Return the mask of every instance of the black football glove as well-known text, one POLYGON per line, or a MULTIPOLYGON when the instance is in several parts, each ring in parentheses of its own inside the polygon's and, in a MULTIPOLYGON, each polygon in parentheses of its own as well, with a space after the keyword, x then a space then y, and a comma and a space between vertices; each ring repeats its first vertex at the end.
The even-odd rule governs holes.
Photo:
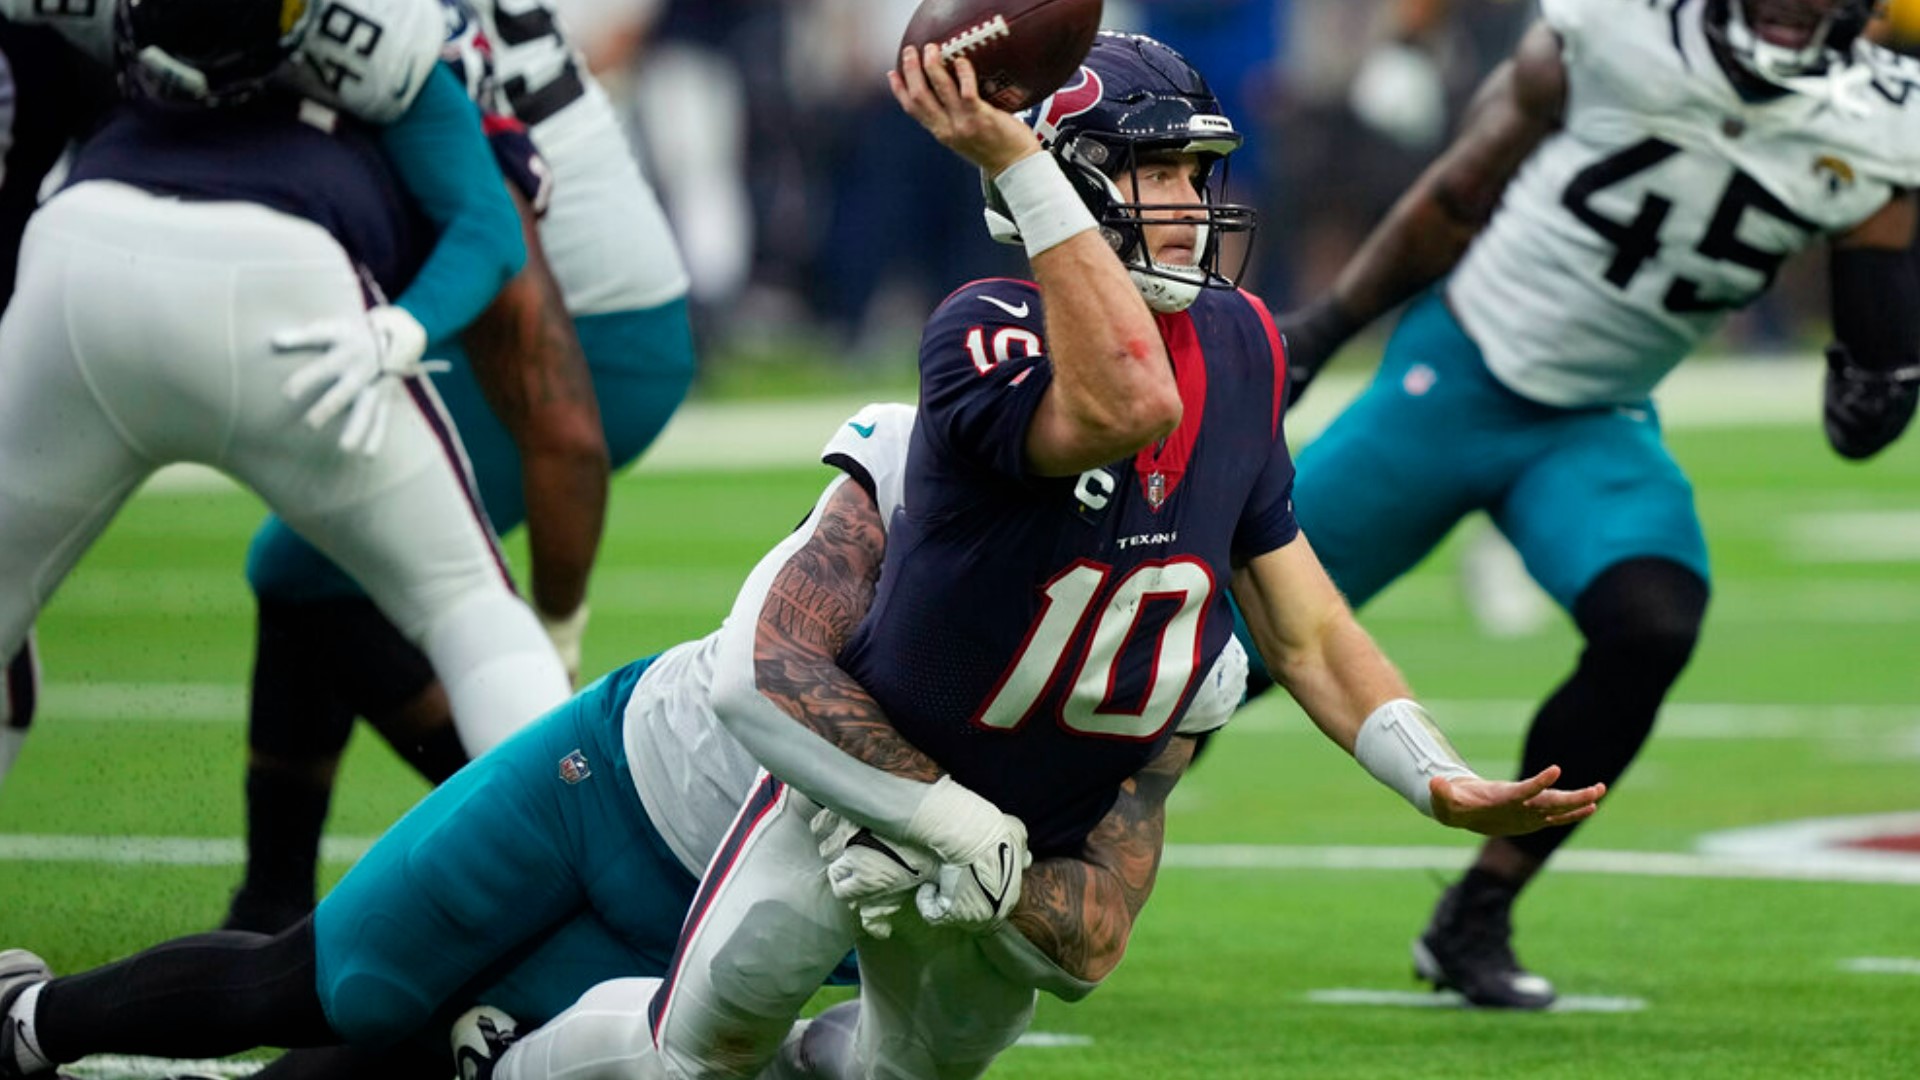
POLYGON ((1855 366, 1845 345, 1836 342, 1828 347, 1824 395, 1824 428, 1829 443, 1840 456, 1855 460, 1866 459, 1883 449, 1899 437, 1913 417, 1920 395, 1920 362, 1883 372, 1855 366))
POLYGON ((1360 327, 1338 309, 1330 295, 1299 309, 1283 313, 1276 320, 1276 327, 1284 342, 1288 388, 1285 408, 1291 410, 1322 367, 1360 327))

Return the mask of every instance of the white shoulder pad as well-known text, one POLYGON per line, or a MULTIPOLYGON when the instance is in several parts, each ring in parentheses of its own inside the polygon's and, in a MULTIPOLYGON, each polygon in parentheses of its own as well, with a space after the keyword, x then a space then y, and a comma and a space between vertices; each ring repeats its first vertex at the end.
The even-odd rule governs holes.
POLYGON ((1178 734, 1197 735, 1224 727, 1245 698, 1249 671, 1249 657, 1237 637, 1230 636, 1216 661, 1197 690, 1177 729, 1178 734))
POLYGON ((822 451, 822 461, 849 474, 869 492, 875 500, 883 523, 890 523, 894 514, 904 504, 904 481, 909 441, 916 414, 915 406, 895 403, 877 403, 866 405, 838 429, 822 451))
POLYGON ((113 33, 118 0, 66 0, 59 2, 44 0, 0 0, 0 16, 17 25, 41 25, 51 27, 70 43, 93 60, 111 66, 113 62, 113 33))
POLYGON ((292 89, 371 123, 386 124, 398 119, 409 108, 438 60, 448 24, 439 0, 318 0, 321 5, 291 63, 292 89))

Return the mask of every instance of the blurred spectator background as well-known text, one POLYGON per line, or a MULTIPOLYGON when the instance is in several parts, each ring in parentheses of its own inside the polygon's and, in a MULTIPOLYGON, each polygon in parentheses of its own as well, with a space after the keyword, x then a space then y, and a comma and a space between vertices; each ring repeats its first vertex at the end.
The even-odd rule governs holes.
MULTIPOLYGON (((925 135, 894 106, 883 78, 916 0, 561 0, 562 15, 591 65, 629 118, 643 164, 663 199, 687 255, 708 382, 768 382, 787 389, 795 367, 821 378, 880 376, 909 383, 920 321, 945 291, 969 278, 1022 272, 1019 251, 992 243, 980 222, 979 176, 925 135)), ((1183 51, 1209 78, 1248 141, 1232 162, 1229 198, 1258 205, 1263 218, 1244 282, 1279 310, 1314 295, 1448 136, 1467 97, 1536 15, 1536 0, 1107 0, 1106 26, 1148 32, 1183 51)), ((1793 262, 1769 298, 1729 327, 1727 345, 1745 352, 1803 351, 1824 334, 1824 273, 1818 256, 1793 262)), ((1920 0, 1892 0, 1876 33, 1889 42, 1920 46, 1920 0)))

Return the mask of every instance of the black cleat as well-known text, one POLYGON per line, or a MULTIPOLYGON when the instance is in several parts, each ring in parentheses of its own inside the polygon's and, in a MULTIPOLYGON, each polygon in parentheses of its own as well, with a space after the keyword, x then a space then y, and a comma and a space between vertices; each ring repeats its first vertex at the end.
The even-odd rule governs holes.
POLYGON ((1465 880, 1450 887, 1443 895, 1426 930, 1411 945, 1416 976, 1433 984, 1436 989, 1456 989, 1472 1006, 1524 1010, 1544 1010, 1556 1000, 1556 990, 1548 980, 1521 967, 1512 949, 1510 913, 1513 891, 1500 887, 1471 886, 1465 880))
POLYGON ((0 1079, 9 1080, 20 1077, 39 1075, 52 1070, 37 1070, 31 1073, 25 1071, 18 1065, 16 1044, 21 1037, 21 1025, 11 1018, 10 1011, 15 1001, 29 988, 52 978, 52 973, 47 964, 37 955, 25 950, 0 950, 0 1079))
POLYGON ((466 1011, 455 1023, 451 1034, 457 1080, 490 1080, 498 1060, 517 1041, 519 1034, 516 1022, 503 1011, 487 1006, 477 1006, 466 1011))

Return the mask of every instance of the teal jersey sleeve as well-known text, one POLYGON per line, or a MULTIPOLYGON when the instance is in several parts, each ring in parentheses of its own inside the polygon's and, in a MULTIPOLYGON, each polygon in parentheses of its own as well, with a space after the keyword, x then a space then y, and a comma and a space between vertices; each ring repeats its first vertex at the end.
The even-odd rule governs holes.
POLYGON ((485 137, 478 112, 452 72, 437 64, 410 108, 394 122, 381 129, 380 142, 399 179, 437 231, 438 241, 410 285, 395 302, 419 320, 431 341, 445 340, 472 321, 527 260, 519 217, 485 137))

